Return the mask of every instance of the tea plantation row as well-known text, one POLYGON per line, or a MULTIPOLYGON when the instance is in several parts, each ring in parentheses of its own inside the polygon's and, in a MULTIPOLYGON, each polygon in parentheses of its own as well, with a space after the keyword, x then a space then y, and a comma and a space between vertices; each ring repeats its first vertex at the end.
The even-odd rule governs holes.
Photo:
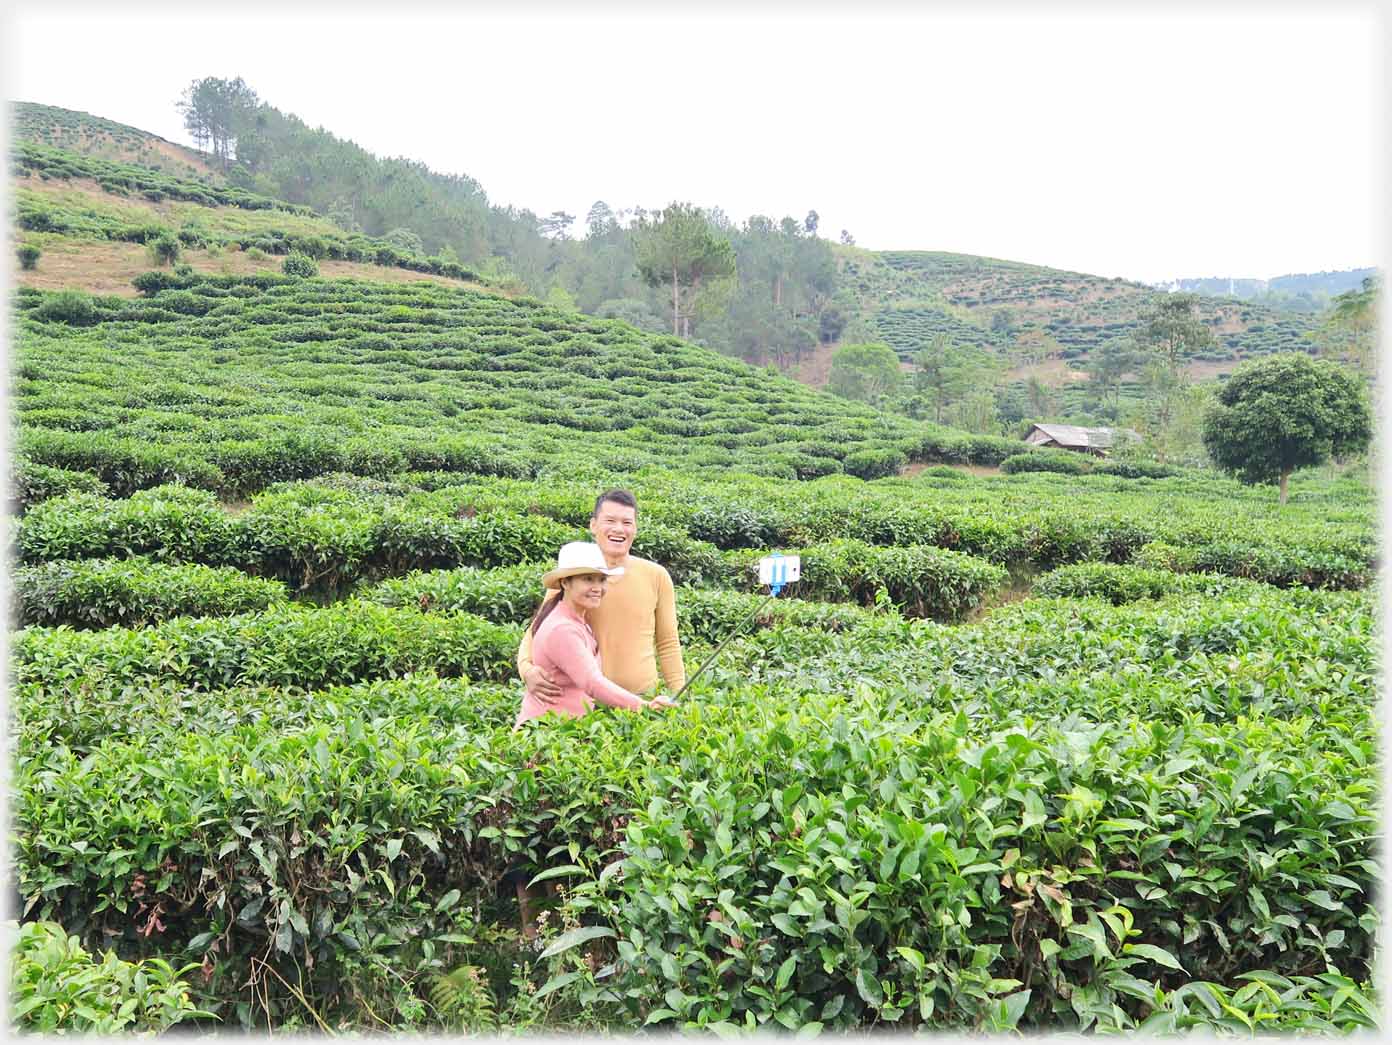
MULTIPOLYGON (((558 1016, 623 1027, 646 1022, 760 1024, 1112 1027, 1216 1020, 1199 994, 1238 991, 1246 974, 1307 979, 1326 966, 1363 983, 1372 951, 1375 815, 1371 600, 1363 593, 1282 592, 1259 585, 1135 606, 1030 599, 975 625, 954 628, 861 610, 831 632, 823 614, 788 604, 758 632, 735 643, 682 707, 655 719, 610 714, 512 732, 519 691, 418 674, 392 682, 355 653, 357 638, 389 627, 323 631, 288 654, 309 664, 362 665, 348 688, 276 688, 290 662, 268 644, 234 687, 191 692, 173 657, 141 668, 129 656, 107 673, 63 668, 74 637, 20 638, 15 810, 20 888, 30 912, 126 953, 208 956, 199 1003, 234 1021, 292 1020, 300 1004, 250 959, 258 954, 325 1013, 389 1003, 402 979, 424 994, 431 977, 466 961, 505 979, 486 926, 500 914, 492 892, 508 867, 570 865, 575 907, 608 965, 599 979, 556 956, 558 1016), (241 988, 259 969, 265 992, 256 1008, 241 988)), ((1319 1026, 1318 1005, 1276 1009, 1285 1025, 1319 1026)), ((1306 992, 1329 1007, 1336 985, 1310 982, 1306 992)), ((696 595, 698 615, 736 596, 696 595)), ((464 621, 460 614, 413 612, 414 620, 464 621)), ((1362 1019, 1352 1005, 1333 1022, 1362 1019)))
POLYGON ((175 479, 228 493, 250 492, 276 481, 342 471, 379 478, 432 468, 513 475, 583 449, 601 466, 628 472, 650 463, 712 471, 733 468, 791 479, 845 471, 869 477, 892 473, 909 460, 1000 461, 1021 444, 1000 438, 972 437, 876 412, 671 338, 518 300, 424 284, 390 286, 270 277, 208 277, 132 302, 20 291, 14 405, 21 423, 18 452, 39 465, 93 472, 119 494, 175 479))

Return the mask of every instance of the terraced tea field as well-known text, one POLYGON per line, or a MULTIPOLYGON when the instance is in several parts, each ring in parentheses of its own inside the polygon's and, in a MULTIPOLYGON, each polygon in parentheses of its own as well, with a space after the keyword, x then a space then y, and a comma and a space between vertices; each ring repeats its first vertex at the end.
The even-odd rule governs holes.
POLYGON ((347 1030, 857 1029, 1344 1031, 1373 1026, 1379 839, 1373 578, 1379 562, 1372 493, 1358 477, 1297 476, 1282 512, 1273 493, 1193 473, 1158 479, 1036 473, 972 478, 951 462, 997 462, 1021 446, 883 416, 668 337, 504 297, 431 284, 157 275, 135 300, 20 290, 12 394, 16 419, 11 825, 15 881, 33 949, 17 967, 26 1000, 61 981, 39 972, 40 921, 179 983, 186 997, 137 1024, 347 1030), (521 697, 513 656, 560 543, 581 538, 596 492, 630 487, 641 505, 636 551, 672 572, 689 671, 751 613, 750 623, 672 709, 655 716, 609 712, 512 728, 521 697), (522 940, 509 871, 558 887, 536 944, 522 940), (765 606, 752 567, 768 548, 802 554, 803 580, 765 606))

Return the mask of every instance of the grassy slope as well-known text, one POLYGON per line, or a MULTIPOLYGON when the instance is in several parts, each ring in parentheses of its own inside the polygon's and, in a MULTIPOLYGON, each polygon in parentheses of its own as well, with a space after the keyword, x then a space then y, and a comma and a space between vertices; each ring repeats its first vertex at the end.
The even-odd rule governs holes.
MULTIPOLYGON (((330 236, 340 231, 326 219, 269 210, 252 211, 230 206, 210 206, 178 200, 151 201, 140 197, 120 197, 104 191, 94 180, 45 180, 32 176, 11 179, 16 205, 31 201, 103 221, 133 225, 158 224, 177 229, 188 223, 196 223, 212 234, 230 236, 253 235, 274 229, 305 236, 330 236)), ((93 293, 135 296, 132 279, 153 266, 145 246, 135 243, 114 242, 94 236, 27 231, 23 239, 38 246, 44 253, 36 270, 15 272, 17 285, 45 290, 80 289, 93 293)), ((280 272, 284 258, 272 255, 259 257, 231 246, 220 249, 185 249, 179 258, 201 273, 231 275, 280 272)), ((397 282, 427 279, 449 285, 472 286, 469 282, 395 267, 324 259, 319 264, 321 275, 397 282)))
POLYGON ((222 174, 207 163, 203 154, 145 131, 86 113, 34 103, 18 102, 11 107, 12 132, 15 139, 34 142, 118 162, 134 164, 214 185, 223 184, 222 174))

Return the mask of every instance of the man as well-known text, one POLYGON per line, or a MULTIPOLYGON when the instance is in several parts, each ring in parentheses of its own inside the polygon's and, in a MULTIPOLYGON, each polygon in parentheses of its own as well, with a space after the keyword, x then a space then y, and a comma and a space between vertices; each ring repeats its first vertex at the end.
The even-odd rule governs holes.
MULTIPOLYGON (((598 496, 588 529, 603 552, 607 568, 624 567, 624 574, 611 578, 600 605, 586 616, 598 642, 604 676, 633 693, 647 692, 657 686, 659 669, 669 691, 675 694, 686 682, 678 633, 673 582, 663 566, 629 554, 637 531, 637 506, 633 495, 625 490, 610 490, 598 496)), ((517 658, 519 673, 530 689, 543 699, 557 699, 561 692, 545 671, 532 663, 530 628, 524 636, 517 658)))

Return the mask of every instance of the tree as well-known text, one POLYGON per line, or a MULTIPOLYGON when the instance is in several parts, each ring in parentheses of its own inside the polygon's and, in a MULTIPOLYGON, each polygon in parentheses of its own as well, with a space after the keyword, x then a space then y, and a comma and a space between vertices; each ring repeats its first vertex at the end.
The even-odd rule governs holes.
POLYGON ((398 227, 390 230, 381 238, 387 243, 403 253, 414 255, 424 253, 424 246, 420 236, 408 228, 398 227))
POLYGON ((587 214, 587 236, 591 239, 601 239, 606 237, 618 228, 618 223, 612 210, 605 201, 599 200, 592 205, 587 214))
POLYGON ((993 311, 991 318, 991 331, 1008 340, 1014 330, 1014 321, 1012 311, 1007 308, 999 308, 993 311))
POLYGON ((1054 401, 1050 389, 1042 383, 1036 375, 1029 375, 1026 384, 1026 400, 1031 415, 1038 418, 1045 418, 1053 414, 1054 408, 1054 401))
POLYGON ((682 203, 672 203, 656 218, 641 217, 635 225, 634 234, 637 268, 648 286, 669 286, 671 295, 673 334, 690 336, 690 320, 696 314, 703 289, 718 294, 736 277, 735 253, 731 243, 717 235, 701 209, 682 203))
POLYGON ((838 395, 876 405, 897 388, 902 378, 902 372, 897 354, 889 345, 882 343, 842 345, 832 356, 828 389, 838 395))
POLYGON ((548 239, 568 238, 569 229, 575 223, 575 216, 559 210, 552 212, 549 216, 538 220, 537 227, 540 234, 548 239))
POLYGON ((1380 287, 1375 276, 1364 277, 1360 289, 1351 289, 1336 296, 1333 300, 1326 322, 1329 327, 1346 332, 1351 338, 1354 362, 1360 371, 1366 373, 1371 372, 1378 322, 1377 309, 1380 287))
POLYGON ((847 319, 836 305, 832 305, 821 312, 818 323, 818 338, 820 344, 828 344, 835 341, 845 329, 847 323, 847 319))
POLYGON ((23 270, 34 270, 41 255, 41 249, 33 244, 23 243, 17 249, 17 256, 23 270))
POLYGON ((934 406, 934 421, 942 424, 944 410, 949 404, 961 398, 977 386, 988 381, 993 368, 992 360, 980 349, 958 345, 949 341, 946 335, 939 334, 913 357, 916 370, 914 381, 916 389, 929 397, 934 406))
POLYGON ((1365 387, 1357 377, 1329 360, 1317 360, 1300 353, 1283 353, 1242 365, 1217 394, 1217 401, 1203 422, 1203 442, 1215 464, 1247 484, 1279 482, 1279 504, 1286 504, 1288 477, 1297 469, 1365 450, 1372 436, 1372 417, 1365 387))
POLYGON ((148 251, 153 259, 160 265, 171 264, 178 259, 180 252, 180 243, 173 233, 166 230, 157 237, 149 242, 148 251))
POLYGON ((804 230, 808 236, 815 236, 819 222, 819 214, 814 210, 809 210, 804 220, 803 224, 804 230))
POLYGON ((220 161, 225 169, 230 167, 236 152, 236 142, 239 134, 254 127, 257 108, 260 103, 256 93, 239 77, 229 80, 210 77, 190 82, 177 106, 184 118, 184 125, 200 148, 211 143, 213 156, 220 161))
POLYGON ((840 242, 844 245, 851 246, 855 246, 855 239, 848 230, 844 229, 840 233, 840 242))
POLYGON ((1161 446, 1171 441, 1165 432, 1174 424, 1187 381, 1183 368, 1186 360, 1200 350, 1214 345, 1212 330, 1195 312, 1199 299, 1197 294, 1182 293, 1157 296, 1141 318, 1141 327, 1136 336, 1136 344, 1150 356, 1142 371, 1148 394, 1147 423, 1161 446))
POLYGON ((1179 370, 1187 358, 1204 348, 1213 346, 1214 338, 1211 329, 1195 312, 1199 299, 1198 294, 1168 294, 1156 298, 1141 318, 1141 328, 1137 336, 1137 343, 1155 353, 1171 370, 1179 370))
POLYGON ((1089 365, 1089 377, 1105 407, 1110 396, 1113 412, 1119 410, 1121 379, 1140 365, 1144 357, 1134 342, 1125 338, 1111 338, 1091 354, 1089 365))
POLYGON ((947 424, 977 434, 1000 435, 1000 428, 996 398, 992 391, 984 389, 977 389, 951 407, 947 415, 947 424))

